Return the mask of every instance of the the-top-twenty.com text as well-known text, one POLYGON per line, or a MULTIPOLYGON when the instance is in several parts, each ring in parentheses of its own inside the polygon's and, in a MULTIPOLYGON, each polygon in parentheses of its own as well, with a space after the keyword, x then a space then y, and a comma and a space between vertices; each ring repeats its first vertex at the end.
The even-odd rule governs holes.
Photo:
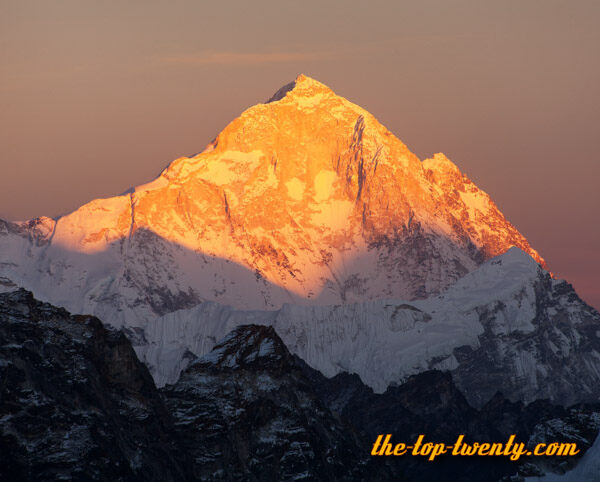
POLYGON ((392 434, 379 434, 373 446, 371 456, 399 456, 408 455, 425 457, 432 462, 436 457, 447 454, 454 456, 503 456, 515 461, 524 456, 571 456, 576 455, 580 452, 575 443, 539 443, 531 450, 527 448, 525 443, 515 441, 516 435, 511 435, 506 443, 466 443, 463 435, 459 435, 455 443, 451 445, 443 443, 424 442, 425 436, 421 434, 413 445, 402 443, 391 444, 392 434))

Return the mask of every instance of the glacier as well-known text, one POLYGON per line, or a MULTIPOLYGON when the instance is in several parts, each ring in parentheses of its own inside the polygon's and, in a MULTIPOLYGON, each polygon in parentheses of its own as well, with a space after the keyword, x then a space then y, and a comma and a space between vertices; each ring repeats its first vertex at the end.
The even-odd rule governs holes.
POLYGON ((389 385, 402 383, 408 376, 433 368, 451 371, 457 383, 471 402, 481 406, 499 390, 511 399, 529 401, 543 397, 563 403, 593 399, 599 392, 593 380, 598 380, 600 372, 600 315, 581 301, 564 281, 554 279, 527 254, 516 247, 488 261, 437 296, 422 300, 381 300, 342 305, 316 306, 285 305, 276 311, 239 310, 212 302, 203 303, 189 309, 180 310, 152 320, 143 332, 129 332, 139 357, 146 362, 159 386, 175 382, 181 371, 196 357, 208 353, 219 339, 239 325, 256 324, 272 326, 292 352, 329 378, 342 372, 357 373, 365 383, 381 394, 389 385), (472 363, 481 361, 474 372, 472 363))

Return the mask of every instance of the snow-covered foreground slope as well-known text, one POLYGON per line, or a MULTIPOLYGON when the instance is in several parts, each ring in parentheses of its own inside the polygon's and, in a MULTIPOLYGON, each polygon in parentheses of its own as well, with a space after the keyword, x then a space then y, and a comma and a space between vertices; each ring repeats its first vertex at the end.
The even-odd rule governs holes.
POLYGON ((0 222, 0 276, 34 292, 37 297, 76 312, 91 313, 117 326, 142 327, 153 318, 209 300, 243 309, 278 309, 285 303, 308 305, 340 304, 390 298, 417 299, 436 294, 490 258, 515 245, 542 261, 524 237, 507 221, 486 193, 480 190, 441 153, 422 161, 368 112, 336 94, 325 85, 301 75, 267 103, 254 105, 229 124, 201 154, 174 160, 157 179, 118 197, 95 200, 56 220, 43 217, 22 223, 0 222))
POLYGON ((278 311, 243 311, 213 303, 203 303, 191 309, 177 311, 153 320, 143 332, 130 332, 139 355, 147 363, 159 386, 174 382, 193 356, 206 354, 219 339, 238 325, 250 323, 272 325, 291 351, 328 377, 343 371, 358 374, 364 382, 378 392, 384 391, 389 384, 401 382, 409 375, 433 368, 452 370, 455 381, 472 403, 482 406, 498 389, 511 399, 531 401, 537 398, 548 398, 556 402, 567 404, 600 397, 600 315, 580 300, 567 282, 552 279, 532 258, 516 247, 506 253, 485 263, 438 296, 414 301, 383 300, 343 305, 317 306, 285 305, 278 311))

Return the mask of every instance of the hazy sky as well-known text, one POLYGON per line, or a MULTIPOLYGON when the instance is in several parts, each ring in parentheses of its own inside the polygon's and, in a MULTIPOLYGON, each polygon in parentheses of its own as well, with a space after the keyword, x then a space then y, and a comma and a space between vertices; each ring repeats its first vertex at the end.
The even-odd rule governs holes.
POLYGON ((421 158, 443 151, 481 188, 487 191, 506 215, 546 259, 552 272, 571 281, 584 299, 600 308, 600 53, 600 3, 596 1, 482 1, 323 1, 166 1, 0 0, 0 217, 13 220, 65 213, 94 198, 112 196, 155 177, 170 160, 200 151, 227 123, 248 107, 262 101, 301 72, 329 85, 333 90, 370 111, 421 158))

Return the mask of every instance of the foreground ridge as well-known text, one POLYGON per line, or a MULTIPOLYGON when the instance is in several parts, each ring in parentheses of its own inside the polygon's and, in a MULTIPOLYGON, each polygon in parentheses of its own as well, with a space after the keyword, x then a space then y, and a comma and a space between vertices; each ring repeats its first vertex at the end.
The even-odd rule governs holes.
MULTIPOLYGON (((490 481, 513 475, 540 475, 568 470, 577 464, 574 474, 594 473, 587 452, 579 465, 576 458, 506 460, 501 458, 493 461, 470 458, 441 458, 433 464, 422 457, 379 458, 369 456, 373 442, 379 433, 392 433, 408 442, 413 434, 426 433, 428 440, 451 443, 461 433, 470 441, 497 442, 514 433, 529 447, 541 442, 575 442, 584 454, 592 445, 600 424, 599 404, 565 408, 540 399, 530 404, 512 403, 497 392, 480 410, 471 407, 448 373, 432 370, 411 377, 404 383, 377 394, 363 384, 358 376, 342 373, 328 379, 292 354, 272 327, 250 324, 237 327, 216 343, 212 351, 192 363, 177 382, 158 391, 123 333, 105 328, 97 318, 70 314, 62 309, 35 300, 30 293, 22 290, 0 294, 0 377, 7 382, 0 385, 0 477, 4 480, 76 479, 137 481, 142 480, 386 480, 402 478, 435 481, 450 474, 456 481, 490 481)), ((597 444, 588 452, 593 458, 597 444)))

